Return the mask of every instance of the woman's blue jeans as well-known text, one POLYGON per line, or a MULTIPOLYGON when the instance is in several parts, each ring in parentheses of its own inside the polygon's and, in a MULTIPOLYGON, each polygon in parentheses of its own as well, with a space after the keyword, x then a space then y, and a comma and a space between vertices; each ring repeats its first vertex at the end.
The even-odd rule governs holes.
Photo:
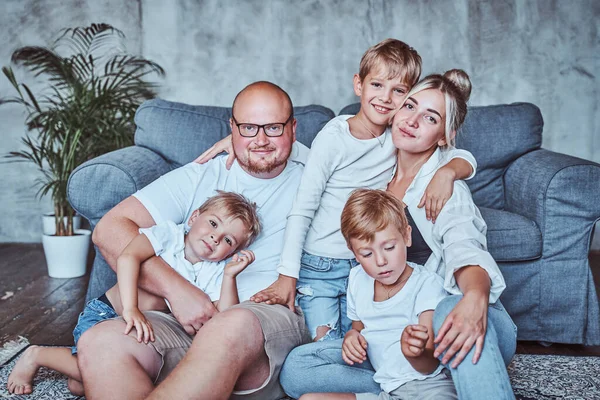
MULTIPOLYGON (((344 362, 341 355, 342 339, 337 340, 312 343, 297 347, 288 356, 283 366, 280 376, 280 381, 286 393, 291 397, 298 398, 303 394, 313 392, 363 393, 368 392, 377 393, 381 391, 380 386, 373 380, 374 370, 368 361, 351 367, 344 362)), ((460 399, 481 399, 486 398, 498 400, 515 398, 512 389, 506 368, 516 351, 516 327, 500 302, 489 306, 487 328, 483 351, 477 364, 473 365, 471 361, 475 350, 475 345, 456 369, 449 368, 460 399)), ((436 308, 434 315, 434 329, 436 334, 446 317, 462 297, 454 295, 444 299, 436 308)))

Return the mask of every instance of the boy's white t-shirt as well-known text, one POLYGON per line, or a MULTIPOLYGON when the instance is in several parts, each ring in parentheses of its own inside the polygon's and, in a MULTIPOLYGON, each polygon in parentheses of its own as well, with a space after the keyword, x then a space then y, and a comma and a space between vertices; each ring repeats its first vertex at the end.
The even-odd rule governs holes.
POLYGON ((367 351, 369 360, 375 369, 374 380, 379 383, 383 391, 389 393, 408 381, 420 380, 439 374, 444 368, 440 365, 432 374, 426 375, 415 370, 402 353, 400 342, 401 335, 407 325, 418 324, 419 315, 423 312, 429 310, 434 310, 440 301, 448 295, 443 288, 443 279, 435 273, 426 270, 420 265, 408 263, 413 269, 411 276, 400 291, 389 299, 381 302, 374 302, 374 290, 375 280, 371 277, 359 266, 352 269, 350 273, 347 294, 347 316, 354 321, 360 321, 365 325, 361 333, 365 338, 368 344, 367 351))
POLYGON ((262 224, 262 232, 253 244, 247 248, 255 252, 256 260, 237 276, 239 302, 247 300, 256 293, 272 284, 279 277, 276 268, 282 248, 286 219, 297 191, 303 168, 301 164, 290 160, 280 175, 271 179, 261 179, 253 177, 244 171, 236 161, 229 171, 225 167, 226 156, 220 156, 204 164, 190 163, 168 173, 137 192, 134 195, 144 206, 157 224, 167 221, 186 225, 192 213, 210 197, 215 195, 217 190, 229 191, 241 194, 257 204, 257 211, 262 224))
POLYGON ((176 224, 171 221, 164 221, 149 228, 142 228, 138 231, 147 237, 151 244, 157 256, 159 256, 184 278, 207 294, 213 302, 219 300, 222 277, 225 261, 215 262, 203 261, 193 264, 185 258, 185 224, 176 224))
MULTIPOLYGON (((348 248, 341 232, 341 214, 344 206, 352 191, 358 188, 385 189, 393 175, 397 159, 391 132, 389 128, 379 137, 363 140, 355 138, 350 131, 348 120, 352 115, 341 115, 329 121, 317 135, 312 143, 298 192, 288 219, 278 272, 298 279, 302 250, 318 256, 340 259, 351 259, 355 257, 348 248)), ((475 172, 476 162, 472 155, 464 150, 454 149, 448 152, 448 161, 453 158, 460 157, 471 163, 475 172)))

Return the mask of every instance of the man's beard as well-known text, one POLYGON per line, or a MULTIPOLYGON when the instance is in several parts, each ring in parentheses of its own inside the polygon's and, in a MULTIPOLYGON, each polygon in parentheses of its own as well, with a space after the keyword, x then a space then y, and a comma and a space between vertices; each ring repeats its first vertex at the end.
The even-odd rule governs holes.
MULTIPOLYGON (((243 158, 239 157, 239 154, 234 152, 237 160, 240 165, 245 168, 248 172, 256 174, 262 174, 271 172, 282 165, 286 163, 288 158, 291 153, 291 147, 290 150, 287 154, 280 154, 272 159, 270 160, 259 159, 257 160, 252 158, 250 150, 246 150, 243 158)), ((272 148, 268 147, 266 148, 270 150, 272 148)), ((257 147, 252 150, 258 149, 257 147)))

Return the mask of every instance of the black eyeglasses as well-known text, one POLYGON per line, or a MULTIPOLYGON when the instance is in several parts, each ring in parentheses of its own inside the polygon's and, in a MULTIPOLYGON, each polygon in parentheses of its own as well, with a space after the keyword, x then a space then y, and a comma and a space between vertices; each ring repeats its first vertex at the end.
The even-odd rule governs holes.
POLYGON ((278 137, 283 135, 285 126, 293 117, 293 112, 286 121, 282 123, 271 123, 262 125, 246 123, 239 123, 232 114, 232 118, 240 133, 241 137, 255 137, 258 133, 261 128, 262 128, 266 136, 271 137, 278 137))

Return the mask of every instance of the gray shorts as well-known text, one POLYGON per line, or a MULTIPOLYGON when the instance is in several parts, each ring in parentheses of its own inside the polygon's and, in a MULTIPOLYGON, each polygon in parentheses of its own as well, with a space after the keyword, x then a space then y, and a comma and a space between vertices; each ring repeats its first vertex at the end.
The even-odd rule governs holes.
POLYGON ((389 393, 383 391, 378 395, 371 393, 361 393, 355 395, 357 400, 404 400, 409 399, 432 400, 454 400, 459 399, 449 371, 445 369, 437 375, 421 380, 409 381, 393 391, 389 393))
MULTIPOLYGON (((279 305, 270 305, 247 301, 232 307, 248 309, 253 312, 260 323, 264 338, 264 348, 269 360, 270 374, 266 381, 256 389, 234 392, 231 399, 241 398, 245 400, 258 399, 278 399, 286 396, 279 382, 279 374, 283 363, 289 352, 295 347, 310 342, 311 338, 304 321, 304 317, 299 308, 297 308, 297 313, 292 313, 287 307, 279 305)), ((158 376, 155 382, 157 384, 166 378, 184 356, 193 341, 193 337, 188 335, 183 328, 172 315, 159 312, 150 311, 144 313, 151 323, 154 330, 155 340, 151 344, 162 357, 162 365, 158 376)))

